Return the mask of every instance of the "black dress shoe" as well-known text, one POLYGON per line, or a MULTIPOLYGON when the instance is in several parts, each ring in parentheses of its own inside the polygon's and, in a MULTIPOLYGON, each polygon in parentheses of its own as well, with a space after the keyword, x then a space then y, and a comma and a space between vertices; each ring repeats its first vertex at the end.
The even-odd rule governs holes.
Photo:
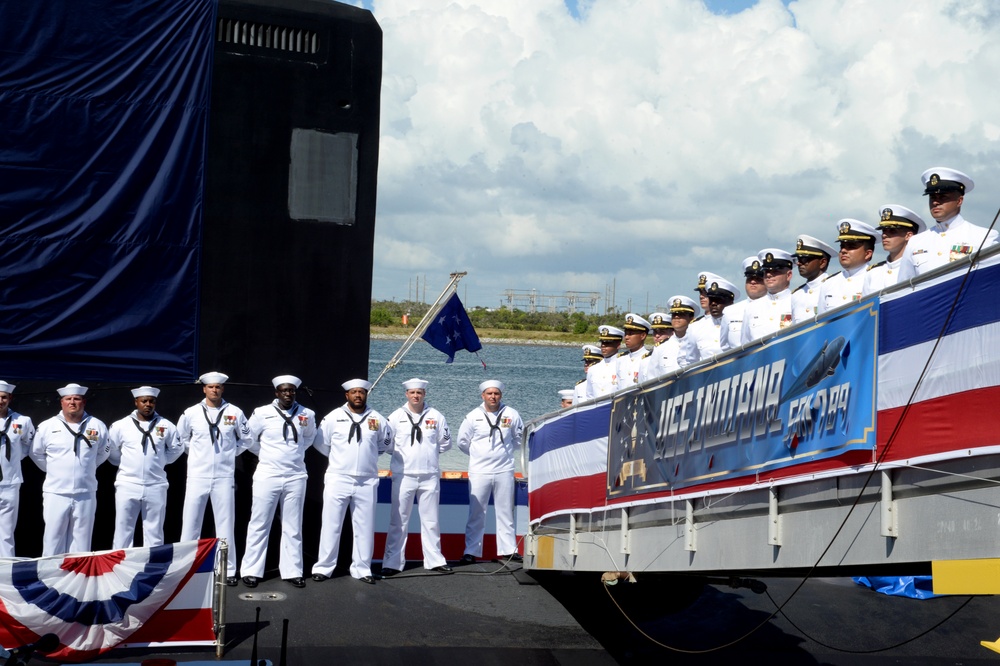
POLYGON ((317 573, 318 574, 312 574, 312 580, 318 582, 322 582, 327 580, 331 577, 326 575, 317 573))
POLYGON ((447 573, 453 572, 453 568, 446 564, 432 568, 432 571, 447 573))
POLYGON ((304 588, 306 585, 305 580, 301 577, 293 577, 295 578, 285 579, 288 583, 295 587, 300 588, 304 588))
POLYGON ((401 573, 401 571, 397 569, 386 567, 381 568, 381 576, 384 578, 392 577, 401 573))
POLYGON ((459 563, 464 565, 473 564, 477 563, 477 558, 469 554, 463 554, 462 558, 460 559, 459 563))
POLYGON ((371 584, 375 584, 375 579, 370 575, 362 577, 359 580, 364 583, 371 584))
POLYGON ((243 583, 249 588, 256 588, 259 582, 259 578, 252 576, 246 576, 242 578, 243 583))
POLYGON ((228 586, 232 587, 237 585, 239 581, 238 577, 234 576, 231 576, 227 577, 226 582, 227 586, 228 586))
POLYGON ((519 563, 524 561, 521 555, 517 553, 503 555, 499 555, 492 561, 502 563, 516 562, 519 563))

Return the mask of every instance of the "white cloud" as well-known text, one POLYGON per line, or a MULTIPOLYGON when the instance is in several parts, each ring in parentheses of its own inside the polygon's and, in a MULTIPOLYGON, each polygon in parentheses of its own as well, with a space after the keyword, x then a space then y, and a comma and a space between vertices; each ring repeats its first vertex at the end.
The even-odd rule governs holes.
POLYGON ((993 215, 990 193, 1000 184, 1000 100, 993 84, 1000 61, 1000 11, 987 1, 920 0, 798 0, 787 7, 778 0, 763 0, 736 15, 714 15, 698 0, 597 0, 580 4, 580 17, 571 16, 562 0, 387 2, 373 3, 384 37, 382 116, 374 297, 402 297, 414 273, 445 283, 449 270, 469 270, 462 289, 471 304, 495 304, 505 289, 601 291, 614 281, 620 307, 626 300, 664 302, 670 294, 689 291, 693 273, 704 269, 738 279, 741 259, 766 246, 792 247, 798 232, 829 239, 840 217, 873 218, 880 204, 892 201, 923 211, 919 175, 928 166, 944 164, 968 171, 978 182, 966 203, 967 218, 988 224, 993 215))

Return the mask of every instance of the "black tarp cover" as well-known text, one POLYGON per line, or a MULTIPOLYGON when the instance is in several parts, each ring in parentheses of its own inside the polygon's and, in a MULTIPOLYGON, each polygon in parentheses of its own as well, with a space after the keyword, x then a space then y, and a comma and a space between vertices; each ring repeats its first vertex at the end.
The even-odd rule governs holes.
POLYGON ((215 14, 215 0, 59 0, 44 2, 0 2, 0 377, 7 379, 152 382, 189 381, 196 372, 200 235, 215 14))

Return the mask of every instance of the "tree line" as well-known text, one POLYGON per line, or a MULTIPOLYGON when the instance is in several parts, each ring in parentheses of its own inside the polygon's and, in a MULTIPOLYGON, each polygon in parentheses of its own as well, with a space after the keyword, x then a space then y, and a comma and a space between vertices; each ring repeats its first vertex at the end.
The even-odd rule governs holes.
MULTIPOLYGON (((589 333, 596 333, 598 326, 603 323, 616 322, 622 315, 590 315, 580 312, 529 312, 517 309, 476 307, 467 310, 474 327, 478 329, 488 329, 561 332, 581 335, 589 333)), ((396 327, 415 328, 430 307, 429 304, 412 301, 373 301, 371 306, 370 325, 378 328, 396 327), (408 314, 408 322, 403 324, 403 316, 408 314)))

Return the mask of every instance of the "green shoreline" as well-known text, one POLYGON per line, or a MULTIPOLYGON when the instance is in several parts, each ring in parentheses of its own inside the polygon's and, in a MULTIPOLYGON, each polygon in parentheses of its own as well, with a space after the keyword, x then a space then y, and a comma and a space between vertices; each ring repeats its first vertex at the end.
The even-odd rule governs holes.
MULTIPOLYGON (((482 344, 530 345, 578 347, 584 344, 592 344, 597 343, 593 336, 547 331, 512 331, 500 329, 483 329, 477 331, 482 344)), ((370 329, 370 338, 382 340, 405 340, 413 330, 401 327, 376 327, 370 329)))

